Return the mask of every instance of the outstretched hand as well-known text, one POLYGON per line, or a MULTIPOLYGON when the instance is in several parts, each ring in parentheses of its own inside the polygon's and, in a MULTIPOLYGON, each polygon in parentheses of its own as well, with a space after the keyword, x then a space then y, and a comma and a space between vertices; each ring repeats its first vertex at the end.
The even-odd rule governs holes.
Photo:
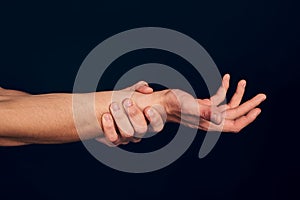
POLYGON ((230 76, 227 74, 223 77, 222 84, 215 95, 208 99, 195 99, 189 94, 181 90, 172 90, 168 97, 167 106, 168 120, 175 122, 180 122, 187 126, 204 130, 212 131, 233 132, 235 133, 241 131, 246 126, 253 122, 261 112, 260 108, 256 108, 266 99, 266 94, 259 94, 244 103, 240 105, 242 99, 245 91, 246 81, 244 80, 239 81, 236 91, 228 104, 221 104, 225 100, 229 84, 230 76), (197 121, 200 117, 200 121, 197 121))

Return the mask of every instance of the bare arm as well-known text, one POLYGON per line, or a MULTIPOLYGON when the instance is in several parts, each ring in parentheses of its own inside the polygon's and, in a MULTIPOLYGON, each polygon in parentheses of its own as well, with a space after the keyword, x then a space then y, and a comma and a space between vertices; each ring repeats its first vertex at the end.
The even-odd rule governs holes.
POLYGON ((24 143, 54 143, 69 142, 78 140, 78 137, 76 133, 76 129, 74 125, 72 113, 72 98, 71 94, 47 94, 45 95, 10 96, 6 96, 0 103, 0 135, 3 141, 11 140, 12 141, 24 143))
MULTIPOLYGON (((229 76, 224 76, 223 83, 218 92, 210 99, 196 99, 184 91, 178 90, 167 90, 156 92, 149 94, 134 93, 126 91, 114 91, 78 94, 83 101, 82 108, 82 114, 84 115, 86 106, 85 102, 89 102, 91 96, 95 97, 95 103, 94 110, 97 121, 98 127, 103 127, 103 114, 112 113, 115 121, 121 121, 126 115, 122 114, 121 110, 114 111, 111 103, 112 99, 121 107, 124 99, 129 95, 133 102, 135 102, 137 107, 143 110, 147 109, 149 105, 161 105, 166 112, 167 117, 167 121, 182 123, 187 126, 204 130, 215 130, 227 132, 238 132, 256 119, 260 112, 260 108, 255 108, 267 97, 263 94, 260 94, 241 105, 240 104, 244 91, 243 81, 239 83, 237 90, 229 104, 224 105, 220 105, 226 96, 226 92, 229 86, 229 76), (215 113, 210 112, 212 107, 215 108, 215 113), (114 93, 118 98, 111 98, 114 93)), ((77 141, 81 139, 89 139, 97 137, 103 133, 102 129, 95 128, 94 124, 90 124, 88 118, 80 124, 80 138, 74 122, 72 106, 73 94, 55 94, 33 95, 21 94, 23 95, 13 95, 1 96, 0 103, 0 145, 18 145, 36 143, 63 143, 77 141)), ((107 123, 105 126, 107 131, 111 125, 107 123)), ((132 134, 126 135, 122 137, 132 137, 132 134)))
MULTIPOLYGON (((28 95, 11 95, 1 96, 0 103, 0 145, 11 146, 35 143, 49 144, 54 143, 62 143, 78 141, 80 140, 74 121, 72 106, 72 94, 62 93, 58 93, 56 94, 28 95)), ((89 98, 91 95, 95 96, 95 112, 100 128, 102 127, 101 116, 105 113, 109 113, 112 96, 112 90, 107 92, 87 93, 79 94, 81 99, 89 98)), ((87 122, 80 125, 81 130, 85 130, 83 135, 81 131, 81 138, 88 139, 95 138, 99 136, 103 133, 102 129, 95 129, 87 122)), ((138 105, 142 110, 155 103, 160 103, 158 98, 152 98, 146 101, 147 98, 139 98, 144 95, 134 95, 143 102, 138 105)), ((113 93, 120 93, 119 102, 123 100, 127 94, 133 92, 121 91, 116 91, 113 93)), ((157 96, 162 92, 158 92, 153 96, 157 96)))

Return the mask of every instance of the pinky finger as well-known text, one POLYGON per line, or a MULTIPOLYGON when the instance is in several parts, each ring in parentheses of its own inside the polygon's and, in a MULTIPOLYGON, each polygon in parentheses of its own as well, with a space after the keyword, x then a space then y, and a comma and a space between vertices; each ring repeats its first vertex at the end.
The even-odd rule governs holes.
POLYGON ((159 112, 153 107, 149 107, 144 110, 145 115, 149 121, 150 123, 150 130, 148 131, 154 132, 156 133, 161 131, 162 130, 164 126, 164 122, 163 118, 159 112))
POLYGON ((237 118, 239 119, 234 120, 233 125, 234 129, 231 131, 237 133, 239 132, 245 127, 254 121, 261 112, 261 109, 259 108, 256 108, 252 109, 247 115, 237 118))
POLYGON ((110 113, 106 113, 102 115, 102 124, 104 135, 107 140, 108 141, 115 145, 118 145, 119 141, 120 140, 115 128, 114 124, 113 119, 110 113))

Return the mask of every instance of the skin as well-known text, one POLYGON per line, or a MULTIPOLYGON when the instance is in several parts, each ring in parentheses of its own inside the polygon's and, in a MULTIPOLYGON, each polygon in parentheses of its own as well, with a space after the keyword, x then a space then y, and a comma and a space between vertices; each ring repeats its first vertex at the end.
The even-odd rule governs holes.
MULTIPOLYGON (((33 95, 24 94, 16 95, 2 95, 0 103, 0 145, 18 145, 36 143, 61 143, 79 141, 80 139, 89 139, 96 138, 101 141, 101 138, 115 145, 122 144, 132 141, 139 142, 138 136, 143 136, 146 118, 152 123, 156 122, 155 130, 161 130, 164 119, 169 122, 181 123, 189 127, 212 131, 215 130, 226 132, 239 132, 246 126, 255 120, 261 111, 257 106, 267 98, 264 94, 260 94, 240 105, 241 100, 245 89, 245 80, 239 82, 236 92, 228 104, 224 105, 219 104, 225 99, 227 90, 229 86, 229 75, 225 75, 223 79, 222 85, 215 95, 209 99, 196 99, 189 94, 181 90, 175 89, 171 89, 155 92, 150 91, 145 94, 128 90, 112 91, 91 93, 77 94, 83 101, 88 100, 92 94, 95 98, 95 113, 99 124, 102 129, 98 130, 94 125, 89 123, 89 117, 82 119, 87 120, 80 124, 81 136, 79 139, 73 117, 72 102, 72 94, 55 94, 33 95), (114 102, 110 103, 114 94, 114 102), (153 113, 156 119, 152 119, 153 113), (161 118, 157 118, 160 114, 161 118)), ((86 112, 85 104, 83 104, 81 109, 83 117, 86 112)))
MULTIPOLYGON (((160 111, 163 108, 156 108, 153 106, 149 106, 144 109, 144 111, 140 110, 134 102, 131 99, 127 98, 122 101, 123 108, 116 111, 112 110, 113 104, 110 105, 110 112, 104 113, 101 118, 103 134, 99 137, 95 139, 109 146, 116 146, 122 144, 128 144, 130 141, 135 143, 141 141, 141 139, 147 131, 156 133, 161 131, 164 126, 164 121, 163 116, 160 111), (129 137, 130 138, 126 137, 126 133, 131 133, 129 137), (148 125, 148 121, 149 123, 149 128, 148 125)), ((144 81, 141 81, 136 84, 123 90, 128 91, 136 91, 145 94, 149 94, 153 93, 153 89, 144 81)))
MULTIPOLYGON (((147 114, 145 119, 143 112, 138 109, 134 104, 131 109, 132 111, 136 110, 133 118, 131 120, 130 115, 125 115, 126 120, 134 121, 137 117, 139 123, 135 123, 130 124, 130 128, 140 133, 141 125, 143 129, 143 135, 147 130, 147 123, 146 119, 150 122, 149 127, 149 131, 156 132, 162 130, 164 124, 162 123, 163 119, 159 113, 156 109, 150 106, 144 110, 152 108, 154 112, 152 119, 154 119, 153 123, 151 119, 147 114)), ((111 138, 112 133, 112 129, 116 135, 118 131, 119 132, 125 132, 125 130, 129 128, 123 124, 124 125, 111 129, 109 128, 110 124, 106 123, 103 132, 100 136, 96 138, 96 140, 110 146, 115 146, 121 144, 126 144, 130 141, 124 139, 120 139, 116 142, 112 143, 108 138, 111 138)), ((30 96, 30 94, 25 92, 15 90, 5 89, 0 87, 0 105, 7 101, 11 101, 17 97, 30 96)), ((145 94, 149 94, 153 92, 152 88, 147 85, 149 84, 143 81, 141 81, 123 90, 128 91, 136 91, 145 94)), ((0 145, 5 146, 18 146, 20 145, 31 144, 27 142, 22 142, 20 138, 2 137, 0 133, 0 145)), ((136 142, 140 141, 140 138, 132 138, 131 141, 136 142)), ((121 125, 121 124, 116 117, 115 122, 121 125)), ((101 118, 103 119, 106 117, 104 113, 101 118)), ((105 114, 108 115, 112 118, 109 112, 105 114)), ((105 122, 107 121, 103 120, 105 124, 105 122)))

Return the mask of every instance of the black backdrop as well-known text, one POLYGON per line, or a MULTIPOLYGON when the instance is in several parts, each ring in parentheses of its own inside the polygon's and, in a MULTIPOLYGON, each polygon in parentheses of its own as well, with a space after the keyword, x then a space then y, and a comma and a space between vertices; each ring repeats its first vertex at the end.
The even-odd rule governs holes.
MULTIPOLYGON (((0 4, 0 53, 0 86, 9 88, 23 90, 34 94, 53 92, 71 92, 76 74, 84 58, 95 46, 108 37, 125 30, 138 27, 153 26, 170 28, 188 35, 200 43, 210 54, 223 74, 229 72, 232 76, 232 85, 236 84, 239 79, 244 78, 248 81, 246 99, 260 92, 266 92, 268 100, 261 106, 262 112, 257 121, 246 128, 239 134, 223 134, 212 152, 204 159, 197 158, 199 148, 205 135, 200 131, 192 145, 183 156, 174 163, 159 171, 143 174, 128 174, 111 169, 101 164, 88 153, 80 142, 61 145, 33 145, 22 147, 0 147, 0 199, 99 199, 103 198, 122 199, 161 199, 173 197, 195 199, 299 199, 300 179, 298 121, 299 108, 297 94, 299 85, 297 78, 299 46, 299 8, 294 1, 279 0, 261 1, 198 1, 198 3, 166 1, 109 2, 101 1, 96 2, 74 1, 56 3, 39 1, 34 3, 12 1, 0 4)), ((114 63, 105 80, 105 89, 110 89, 116 80, 111 78, 112 74, 117 77, 134 65, 154 61, 170 65, 178 69, 184 69, 188 64, 174 55, 162 51, 146 50, 131 53, 122 57, 114 63)), ((126 148, 145 150, 162 147, 172 138, 172 130, 176 130, 176 125, 168 124, 163 133, 134 146, 130 145, 126 148)), ((198 81, 197 89, 199 97, 206 97, 205 85, 190 72, 185 70, 187 78, 194 82, 198 81)), ((233 94, 234 87, 228 93, 233 94)))

